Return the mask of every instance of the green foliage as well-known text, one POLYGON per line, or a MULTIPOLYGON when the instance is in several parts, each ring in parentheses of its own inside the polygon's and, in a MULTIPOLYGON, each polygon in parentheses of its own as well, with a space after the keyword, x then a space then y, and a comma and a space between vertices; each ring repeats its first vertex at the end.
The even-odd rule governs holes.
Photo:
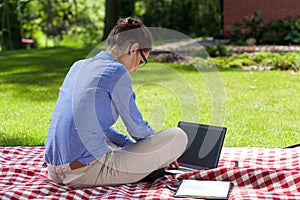
POLYGON ((229 56, 231 53, 227 50, 226 46, 222 44, 219 44, 215 46, 205 46, 204 48, 211 57, 224 56, 229 56))
POLYGON ((273 21, 267 24, 263 24, 263 16, 261 12, 256 12, 250 17, 244 17, 241 22, 233 26, 228 27, 230 34, 230 39, 237 45, 247 45, 246 40, 250 38, 255 38, 257 43, 255 44, 261 44, 282 45, 289 45, 293 44, 296 45, 300 44, 300 16, 292 17, 288 16, 282 20, 273 21))
POLYGON ((241 23, 238 23, 235 25, 227 27, 229 28, 229 32, 231 32, 230 38, 235 44, 240 45, 245 45, 247 39, 252 37, 256 39, 257 41, 261 36, 261 32, 263 28, 263 16, 261 12, 257 11, 251 16, 250 17, 246 16, 242 19, 241 23))
POLYGON ((300 44, 300 18, 299 16, 298 21, 294 20, 291 20, 290 23, 289 31, 288 32, 284 38, 284 40, 288 42, 288 43, 295 44, 300 44))
POLYGON ((240 59, 245 58, 249 58, 249 54, 245 52, 241 54, 232 54, 232 55, 229 59, 233 60, 234 59, 240 59))
MULTIPOLYGON (((100 42, 103 28, 104 10, 104 0, 95 1, 75 0, 57 0, 53 1, 47 0, 41 0, 37 1, 33 0, 23 0, 19 1, 11 0, 7 0, 7 20, 8 24, 5 24, 6 30, 2 35, 4 35, 5 41, 2 45, 2 49, 13 49, 24 48, 27 46, 21 43, 21 38, 34 39, 36 42, 33 47, 46 47, 59 45, 60 41, 65 40, 74 41, 74 43, 80 43, 77 41, 82 41, 86 44, 94 42, 100 42), (20 5, 16 3, 20 1, 20 5), (9 36, 9 32, 11 32, 11 36, 9 36), (11 41, 12 44, 7 43, 11 41)), ((0 5, 0 17, 3 13, 3 5, 0 5)), ((69 42, 63 41, 63 45, 69 42)), ((1 19, 0 24, 2 26, 2 21, 1 19)))
POLYGON ((299 64, 300 58, 300 54, 299 52, 281 53, 261 52, 258 52, 253 58, 254 61, 257 62, 258 65, 266 66, 270 66, 272 69, 289 70, 299 71, 300 69, 300 62, 299 64))
POLYGON ((281 70, 289 70, 300 71, 300 52, 279 53, 265 52, 261 51, 256 53, 250 57, 248 53, 238 54, 233 54, 228 57, 219 57, 209 58, 195 57, 191 62, 192 65, 197 66, 204 68, 208 68, 214 65, 219 68, 240 68, 244 66, 258 66, 269 67, 274 70, 278 69, 281 70))
POLYGON ((300 44, 300 16, 296 17, 286 17, 285 19, 277 21, 270 22, 270 23, 265 25, 262 31, 263 33, 261 38, 260 39, 260 43, 265 44, 289 45, 292 44, 300 44))
POLYGON ((241 68, 243 66, 241 62, 237 60, 235 60, 227 62, 224 66, 224 68, 241 68))
POLYGON ((143 1, 136 1, 135 5, 135 9, 134 12, 136 16, 142 16, 146 13, 146 9, 145 5, 143 1))
POLYGON ((257 64, 256 62, 251 59, 247 58, 242 58, 238 59, 230 59, 230 61, 226 63, 225 68, 241 68, 243 66, 252 66, 257 64))
POLYGON ((205 70, 211 69, 215 67, 216 67, 216 66, 212 59, 208 58, 197 57, 193 59, 190 62, 190 64, 196 68, 196 69, 205 70))
POLYGON ((143 21, 147 26, 156 27, 162 27, 172 29, 188 35, 192 37, 207 35, 211 36, 221 31, 221 1, 212 0, 206 1, 184 0, 155 0, 157 1, 149 0, 144 0, 142 1, 137 1, 137 2, 141 9, 137 10, 136 15, 140 15, 143 21), (140 10, 144 11, 144 7, 146 12, 141 12, 140 10), (145 13, 142 16, 141 13, 145 13))
POLYGON ((296 71, 298 71, 300 68, 300 62, 299 64, 300 59, 300 55, 294 54, 293 55, 287 54, 276 54, 270 59, 268 64, 274 68, 274 69, 278 69, 285 70, 292 69, 296 71))
POLYGON ((205 46, 205 49, 209 55, 209 56, 213 57, 217 57, 218 55, 218 49, 214 46, 205 46))
MULTIPOLYGON (((0 21, 0 27, 3 21, 7 22, 4 31, 0 33, 4 38, 1 45, 3 49, 11 49, 26 48, 26 44, 21 43, 21 37, 35 40, 35 44, 30 47, 47 47, 61 45, 73 44, 79 45, 91 43, 100 42, 110 30, 105 30, 105 34, 103 34, 104 27, 105 7, 105 0, 93 1, 77 0, 6 0, 7 4, 7 19, 0 21)), ((151 0, 116 0, 111 3, 112 7, 116 7, 116 12, 118 16, 114 16, 114 18, 133 16, 141 18, 146 25, 152 27, 162 27, 172 29, 193 37, 204 36, 221 36, 221 24, 222 19, 221 14, 221 1, 213 0, 204 1, 184 0, 159 0, 155 1, 151 0)), ((0 16, 2 16, 4 4, 0 4, 0 16)))
POLYGON ((249 58, 242 58, 244 57, 238 58, 223 58, 219 57, 213 58, 206 58, 196 57, 190 61, 190 63, 198 68, 203 69, 208 69, 213 67, 226 68, 240 68, 243 66, 247 66, 256 65, 257 63, 251 59, 249 58))
POLYGON ((227 59, 225 59, 222 57, 216 57, 212 59, 216 67, 222 69, 223 67, 224 69, 227 62, 227 59))
POLYGON ((265 51, 261 51, 257 53, 255 53, 255 54, 253 58, 252 58, 255 62, 260 63, 261 63, 265 60, 267 59, 271 59, 274 55, 274 53, 265 51))
POLYGON ((217 47, 219 54, 219 56, 230 56, 231 55, 231 51, 230 53, 226 47, 226 45, 222 44, 218 44, 217 47))
POLYGON ((216 65, 221 68, 240 68, 243 66, 248 66, 257 64, 251 59, 250 59, 248 54, 246 53, 242 53, 244 54, 233 54, 229 57, 223 58, 221 57, 217 58, 213 58, 213 62, 218 64, 216 64, 216 65))
POLYGON ((293 53, 286 54, 286 58, 291 64, 292 62, 291 68, 296 71, 300 71, 300 53, 298 52, 299 53, 295 52, 291 52, 293 53))

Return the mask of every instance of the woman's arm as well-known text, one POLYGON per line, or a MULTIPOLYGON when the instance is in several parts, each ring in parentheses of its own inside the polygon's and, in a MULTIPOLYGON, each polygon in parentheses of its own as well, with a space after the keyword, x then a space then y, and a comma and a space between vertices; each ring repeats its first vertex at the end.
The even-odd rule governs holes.
POLYGON ((135 140, 139 140, 148 137, 156 132, 149 126, 147 121, 144 121, 142 115, 139 110, 136 104, 135 99, 135 94, 132 89, 132 82, 130 78, 129 73, 126 72, 120 76, 113 89, 111 94, 112 100, 126 127, 128 132, 135 140))

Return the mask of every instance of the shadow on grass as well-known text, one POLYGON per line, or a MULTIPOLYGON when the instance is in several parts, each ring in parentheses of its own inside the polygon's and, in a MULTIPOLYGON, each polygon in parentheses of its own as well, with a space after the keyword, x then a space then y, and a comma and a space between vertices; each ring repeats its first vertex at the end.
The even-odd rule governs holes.
MULTIPOLYGON (((57 47, 53 48, 38 49, 24 50, 20 50, 0 52, 0 91, 12 90, 13 96, 17 98, 23 98, 36 101, 51 101, 57 99, 58 90, 62 83, 64 78, 70 67, 75 61, 86 58, 92 49, 93 48, 82 48, 82 49, 67 47, 57 47)), ((179 72, 198 72, 193 66, 189 65, 162 63, 154 63, 154 65, 148 64, 149 69, 141 69, 139 75, 133 75, 140 78, 137 78, 137 82, 142 82, 145 77, 151 77, 151 80, 162 81, 168 79, 172 71, 165 70, 162 72, 159 68, 155 68, 155 64, 166 65, 179 72)), ((228 71, 234 71, 239 72, 240 70, 219 69, 219 71, 225 72, 228 71)), ((200 73, 209 73, 209 71, 203 71, 200 73)))
POLYGON ((56 47, 54 48, 37 49, 27 50, 19 50, 3 52, 0 53, 0 60, 1 64, 0 69, 0 91, 3 90, 11 89, 15 97, 23 97, 27 99, 37 100, 41 101, 46 100, 52 100, 57 98, 58 89, 70 67, 75 61, 85 58, 88 54, 90 50, 87 48, 82 49, 66 47, 56 47), (10 85, 14 85, 14 87, 10 87, 10 85))

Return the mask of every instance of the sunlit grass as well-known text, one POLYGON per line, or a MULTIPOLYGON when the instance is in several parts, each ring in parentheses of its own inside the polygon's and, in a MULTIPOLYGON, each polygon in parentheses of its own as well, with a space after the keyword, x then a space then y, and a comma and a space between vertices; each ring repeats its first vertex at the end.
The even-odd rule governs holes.
MULTIPOLYGON (((300 74, 295 74, 285 71, 253 71, 231 70, 219 71, 223 83, 225 94, 225 110, 224 125, 229 129, 225 141, 225 146, 244 146, 267 147, 283 147, 298 143, 300 138, 300 91, 300 74)), ((152 103, 156 112, 169 113, 175 112, 166 116, 166 123, 163 128, 176 125, 178 120, 182 120, 185 116, 180 109, 185 102, 179 100, 181 90, 188 89, 181 80, 173 83, 174 87, 166 88, 157 92, 158 88, 154 86, 151 88, 147 87, 139 93, 137 101, 141 104, 141 108, 148 107, 152 103), (160 106, 155 106, 158 101, 160 106), (162 96, 161 100, 158 96, 162 96)), ((210 90, 207 86, 207 82, 203 78, 208 72, 199 72, 195 70, 187 70, 187 66, 176 65, 171 67, 183 76, 192 89, 191 93, 195 94, 198 107, 193 106, 187 109, 192 112, 198 108, 198 114, 195 119, 188 117, 191 121, 210 124, 213 123, 212 102, 212 95, 210 90)), ((155 64, 152 70, 149 66, 149 71, 153 70, 153 76, 164 77, 168 80, 172 81, 176 80, 176 76, 172 78, 163 73, 155 73, 155 64)), ((149 79, 146 75, 140 78, 149 79)), ((193 103, 192 98, 188 102, 193 103)), ((135 76, 140 76, 138 72, 135 76)))
POLYGON ((75 60, 83 58, 87 55, 88 49, 77 49, 60 47, 58 48, 52 48, 36 50, 22 50, 3 52, 0 53, 0 115, 0 145, 43 145, 55 103, 58 94, 58 90, 70 66, 75 60))
MULTIPOLYGON (((0 52, 0 145, 10 146, 15 145, 43 145, 57 97, 59 88, 69 68, 74 61, 87 57, 89 49, 76 49, 60 47, 38 50, 28 50, 4 52, 0 52)), ((299 143, 300 133, 300 73, 295 74, 281 71, 270 71, 266 72, 260 71, 222 70, 214 75, 221 76, 225 94, 223 125, 229 129, 225 141, 225 146, 281 147, 299 143)), ((177 64, 150 63, 136 73, 132 75, 137 103, 144 117, 154 129, 158 130, 172 126, 176 126, 179 120, 185 120, 209 124, 214 123, 212 93, 205 79, 211 72, 199 72, 190 66, 177 64)), ((118 126, 122 131, 126 130, 119 122, 118 126)))

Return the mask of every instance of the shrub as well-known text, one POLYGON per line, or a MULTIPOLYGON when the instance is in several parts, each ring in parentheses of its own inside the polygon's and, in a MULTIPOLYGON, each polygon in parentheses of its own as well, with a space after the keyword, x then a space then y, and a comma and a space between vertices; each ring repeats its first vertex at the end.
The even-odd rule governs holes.
POLYGON ((261 35, 263 27, 263 17, 262 13, 258 11, 259 12, 254 12, 254 14, 250 17, 246 16, 242 19, 241 23, 238 23, 235 25, 227 27, 229 28, 229 32, 231 33, 230 38, 236 45, 246 45, 246 40, 249 38, 255 38, 257 42, 261 35))
POLYGON ((298 67, 296 66, 300 64, 297 63, 297 57, 292 56, 288 54, 280 55, 281 54, 276 54, 270 61, 269 65, 273 67, 274 69, 287 70, 292 69, 297 70, 297 67, 299 70, 299 65, 298 67))
POLYGON ((213 58, 213 61, 217 67, 222 68, 240 68, 243 66, 268 66, 272 69, 289 70, 300 71, 300 52, 283 53, 261 52, 257 52, 253 57, 249 57, 248 53, 238 54, 234 54, 230 57, 226 57, 226 58, 223 57, 213 58))
POLYGON ((238 58, 249 58, 249 54, 245 52, 241 54, 232 54, 234 55, 230 57, 233 59, 238 58))
POLYGON ((284 21, 275 21, 270 23, 264 27, 262 36, 259 39, 259 43, 262 44, 271 44, 284 45, 285 43, 284 36, 285 38, 286 32, 286 28, 287 28, 284 21))
POLYGON ((263 61, 267 59, 268 59, 272 58, 275 54, 271 52, 263 51, 261 51, 257 53, 256 52, 252 59, 259 64, 263 61))
POLYGON ((239 61, 241 60, 234 60, 229 62, 223 67, 228 68, 240 68, 244 65, 241 64, 243 63, 239 61))
POLYGON ((198 69, 203 70, 207 70, 212 69, 216 66, 214 62, 211 58, 205 58, 197 57, 193 59, 190 62, 190 64, 194 66, 198 69))
POLYGON ((300 44, 300 16, 299 18, 295 20, 291 20, 289 24, 290 26, 290 30, 288 30, 286 36, 285 35, 284 40, 288 42, 288 43, 295 44, 300 44))
POLYGON ((224 67, 227 68, 241 68, 243 66, 249 66, 256 65, 256 61, 255 63, 252 59, 246 58, 238 58, 234 59, 229 59, 227 63, 224 64, 224 67))
POLYGON ((218 46, 217 44, 218 53, 219 51, 219 56, 230 56, 231 55, 231 51, 230 53, 226 47, 227 46, 223 44, 219 44, 218 46))
POLYGON ((273 69, 279 69, 286 70, 290 68, 292 64, 293 63, 288 62, 290 61, 285 60, 285 58, 283 56, 277 55, 275 56, 271 59, 271 66, 275 68, 273 69))
POLYGON ((219 68, 224 68, 226 64, 228 59, 226 59, 222 57, 215 57, 217 58, 213 58, 213 61, 216 67, 219 68))
POLYGON ((228 32, 232 33, 229 36, 232 42, 237 45, 246 45, 246 40, 250 38, 255 38, 258 44, 262 44, 285 45, 292 45, 292 44, 296 45, 300 44, 300 16, 294 17, 287 17, 282 20, 273 21, 267 24, 263 24, 263 16, 260 12, 256 12, 250 17, 244 17, 241 23, 228 27, 229 28, 228 32))
POLYGON ((224 56, 228 56, 232 54, 228 51, 228 50, 224 44, 219 44, 215 46, 206 46, 204 47, 207 52, 210 56, 211 57, 224 56))
MULTIPOLYGON (((238 54, 234 54, 229 57, 217 57, 213 58, 207 57, 206 58, 200 57, 196 57, 188 62, 192 65, 198 69, 203 70, 209 70, 215 67, 222 68, 240 68, 244 66, 250 66, 267 67, 267 69, 272 69, 289 70, 300 71, 300 52, 281 53, 263 52, 259 52, 250 57, 248 53, 238 54)), ((165 62, 177 62, 174 56, 170 54, 168 57, 169 59, 165 62)))
POLYGON ((244 58, 240 59, 237 61, 241 62, 242 66, 248 66, 257 65, 257 64, 253 59, 247 58, 244 58))
POLYGON ((209 55, 211 57, 217 57, 218 55, 218 49, 214 46, 206 46, 204 47, 206 51, 209 55))
POLYGON ((288 58, 289 56, 288 60, 290 60, 290 59, 294 61, 291 61, 295 64, 293 66, 292 64, 292 69, 296 71, 300 71, 300 53, 298 52, 291 52, 293 53, 288 53, 288 58))

